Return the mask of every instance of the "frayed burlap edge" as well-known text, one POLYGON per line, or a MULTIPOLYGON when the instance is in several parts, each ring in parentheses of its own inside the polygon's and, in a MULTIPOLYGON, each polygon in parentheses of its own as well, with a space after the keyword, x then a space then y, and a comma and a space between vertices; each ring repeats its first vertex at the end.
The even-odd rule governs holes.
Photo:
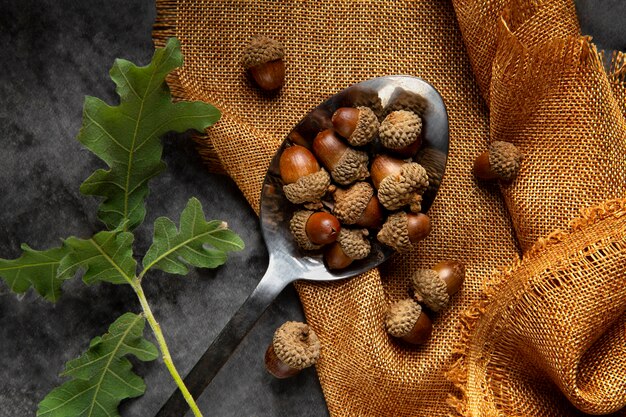
MULTIPOLYGON (((540 238, 526 253, 522 260, 518 260, 511 265, 498 270, 483 283, 483 290, 478 299, 460 316, 460 338, 453 351, 456 357, 446 376, 462 394, 458 396, 450 395, 447 401, 448 404, 458 416, 468 417, 472 415, 468 409, 468 395, 466 386, 468 379, 468 361, 472 337, 487 309, 495 297, 502 293, 503 287, 507 285, 516 270, 532 261, 554 246, 566 241, 575 233, 610 218, 620 218, 626 215, 626 199, 616 199, 607 201, 597 206, 581 210, 580 217, 576 218, 571 221, 567 230, 556 230, 544 238, 540 238)), ((500 417, 499 413, 487 417, 500 417)))

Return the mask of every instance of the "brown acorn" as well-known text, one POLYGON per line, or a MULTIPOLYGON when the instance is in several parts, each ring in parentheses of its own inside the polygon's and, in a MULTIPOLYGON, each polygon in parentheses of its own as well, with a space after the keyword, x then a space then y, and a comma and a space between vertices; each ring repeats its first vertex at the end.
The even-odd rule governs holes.
POLYGON ((371 185, 364 182, 358 182, 346 190, 337 188, 334 192, 334 202, 333 213, 343 224, 352 225, 352 224, 368 228, 376 229, 381 227, 384 218, 383 209, 377 198, 371 185))
POLYGON ((329 170, 332 177, 336 182, 342 185, 347 185, 358 180, 363 180, 369 176, 369 172, 367 168, 368 160, 368 155, 364 152, 355 150, 349 147, 338 138, 332 130, 328 129, 318 133, 313 142, 313 151, 324 167, 329 170))
POLYGON ((296 241, 300 247, 306 250, 315 250, 320 249, 323 245, 334 242, 337 238, 341 230, 341 226, 336 217, 328 213, 322 212, 314 212, 310 210, 300 210, 295 212, 290 222, 290 230, 296 241))
POLYGON ((518 174, 523 156, 516 146, 508 142, 498 141, 494 141, 489 145, 489 149, 477 157, 474 163, 473 172, 477 178, 485 180, 491 180, 512 181, 518 174))
POLYGON ((332 117, 332 121, 334 128, 338 134, 345 138, 352 146, 363 146, 372 141, 378 135, 379 123, 378 119, 372 110, 367 107, 359 107, 355 108, 349 107, 343 107, 336 110, 332 117))
POLYGON ((324 169, 320 167, 314 155, 305 147, 298 145, 295 145, 285 148, 279 160, 279 168, 282 179, 285 184, 283 190, 288 200, 295 204, 319 202, 321 198, 326 192, 330 184, 330 176, 324 169))
POLYGON ((426 238, 431 233, 431 222, 427 215, 420 213, 416 214, 400 212, 389 216, 376 237, 382 243, 393 248, 399 252, 405 252, 411 249, 412 245, 426 238))
POLYGON ((365 238, 369 234, 367 229, 359 230, 351 230, 343 228, 342 229, 337 240, 326 252, 324 256, 327 265, 330 270, 342 269, 350 265, 354 260, 363 259, 369 255, 371 248, 370 242, 365 238))
POLYGON ((287 322, 278 328, 274 335, 272 342, 268 347, 265 354, 265 365, 268 372, 277 378, 282 379, 296 375, 302 370, 315 364, 320 354, 320 343, 314 331, 307 324, 296 322, 287 322))
POLYGON ((401 149, 406 148, 416 142, 420 141, 422 122, 420 117, 416 114, 410 111, 404 110, 400 110, 389 113, 380 125, 379 134, 379 138, 382 145, 389 149, 401 149))
POLYGON ((284 48, 280 43, 270 38, 264 36, 260 36, 253 39, 249 46, 245 49, 243 59, 243 65, 251 74, 258 86, 265 90, 272 91, 280 88, 284 83, 285 76, 284 53, 284 48))
POLYGON ((431 269, 419 269, 412 275, 412 284, 414 292, 414 298, 419 302, 423 303, 431 310, 437 312, 449 304, 450 297, 459 291, 465 278, 465 267, 461 262, 455 261, 442 261, 437 264, 431 269))
POLYGON ((422 196, 428 186, 428 176, 426 171, 420 164, 413 162, 407 162, 385 155, 379 155, 374 158, 371 168, 371 173, 372 181, 378 192, 378 198, 381 204, 389 210, 397 210, 409 204, 411 212, 417 213, 421 211, 421 206, 422 196))
POLYGON ((433 327, 432 322, 428 316, 422 311, 422 307, 412 299, 408 298, 394 303, 390 306, 385 318, 385 327, 387 332, 392 336, 401 339, 410 344, 422 344, 428 340, 432 332, 433 327))

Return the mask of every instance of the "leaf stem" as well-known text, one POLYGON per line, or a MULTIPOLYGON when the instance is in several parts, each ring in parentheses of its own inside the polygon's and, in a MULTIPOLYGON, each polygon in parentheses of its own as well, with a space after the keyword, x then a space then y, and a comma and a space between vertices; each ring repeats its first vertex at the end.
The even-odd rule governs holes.
POLYGON ((144 293, 139 279, 135 278, 132 282, 131 285, 139 299, 142 308, 149 324, 152 329, 155 336, 165 364, 181 392, 186 401, 196 417, 202 417, 202 414, 191 394, 185 385, 172 360, 170 353, 160 326, 156 320, 152 312, 144 293))

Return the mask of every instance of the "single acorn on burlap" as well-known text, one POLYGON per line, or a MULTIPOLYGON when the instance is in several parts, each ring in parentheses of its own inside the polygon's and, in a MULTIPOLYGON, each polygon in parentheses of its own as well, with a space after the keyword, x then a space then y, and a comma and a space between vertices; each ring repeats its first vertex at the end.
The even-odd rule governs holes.
POLYGON ((412 299, 408 298, 393 303, 389 308, 385 317, 384 325, 388 334, 392 336, 403 340, 408 343, 415 344, 422 344, 430 337, 433 328, 431 319, 422 311, 422 307, 412 299))
POLYGON ((285 66, 283 60, 285 52, 283 46, 275 40, 265 36, 259 36, 254 38, 244 51, 243 55, 242 64, 251 74, 258 85, 265 90, 269 91, 278 89, 284 84, 285 72, 285 66))
POLYGON ((473 170, 475 176, 484 180, 491 180, 512 181, 518 174, 523 156, 517 147, 511 143, 502 141, 495 141, 489 144, 488 150, 484 152, 476 158, 473 170))
POLYGON ((414 272, 412 276, 412 286, 414 293, 414 298, 419 302, 424 304, 432 311, 437 312, 441 310, 449 304, 451 296, 457 293, 460 289, 465 278, 465 266, 461 262, 453 261, 442 261, 437 264, 431 269, 419 269, 414 272))

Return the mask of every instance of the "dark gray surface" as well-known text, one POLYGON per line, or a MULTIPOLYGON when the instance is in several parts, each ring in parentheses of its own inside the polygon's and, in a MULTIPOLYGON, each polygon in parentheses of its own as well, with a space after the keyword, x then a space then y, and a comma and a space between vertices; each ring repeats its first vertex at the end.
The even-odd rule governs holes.
MULTIPOLYGON (((74 235, 85 238, 101 227, 96 218, 97 200, 79 195, 78 186, 101 163, 74 140, 80 126, 84 95, 94 95, 114 104, 118 101, 107 72, 117 56, 144 65, 152 56, 151 26, 155 17, 154 3, 146 0, 34 1, 0 2, 0 39, 4 47, 0 61, 0 138, 0 257, 9 258, 18 256, 21 241, 41 250, 59 244, 59 238, 74 235)), ((184 375, 262 277, 268 261, 255 214, 229 178, 207 174, 188 137, 183 135, 164 138, 167 172, 151 182, 147 221, 138 231, 137 253, 145 253, 150 240, 154 218, 164 215, 176 219, 190 196, 199 197, 209 218, 223 219, 244 238, 247 248, 231 256, 226 265, 216 270, 194 270, 186 278, 155 272, 144 281, 147 296, 169 342, 174 360, 184 375)), ((38 402, 59 383, 63 364, 85 350, 91 338, 100 334, 124 311, 140 311, 130 287, 105 284, 87 287, 78 279, 65 283, 63 298, 53 306, 32 293, 18 299, 0 283, 0 417, 34 416, 38 402)), ((291 381, 276 381, 263 370, 263 355, 275 328, 287 320, 302 320, 302 313, 294 289, 288 288, 270 308, 200 402, 206 416, 327 416, 319 384, 312 368, 291 381)), ((161 361, 136 366, 137 372, 145 377, 148 388, 144 397, 124 402, 121 415, 141 417, 153 416, 175 385, 161 361)))
MULTIPOLYGON (((152 53, 150 29, 155 15, 153 2, 144 0, 14 0, 0 0, 0 40, 3 47, 0 57, 0 257, 17 257, 21 241, 41 250, 59 243, 57 239, 71 235, 87 237, 101 226, 95 218, 96 200, 79 196, 78 187, 100 162, 74 140, 79 127, 84 94, 97 96, 112 104, 117 101, 107 73, 115 57, 123 57, 141 64, 147 63, 152 53)), ((166 138, 165 157, 169 167, 165 174, 153 181, 146 223, 138 232, 138 253, 143 253, 149 243, 150 225, 157 216, 166 215, 175 219, 189 197, 198 195, 210 218, 224 219, 243 236, 247 249, 232 256, 224 267, 209 271, 193 271, 187 278, 154 272, 146 281, 146 292, 160 321, 180 370, 184 374, 261 278, 268 260, 256 219, 231 180, 206 173, 185 136, 166 138)), ((54 306, 31 294, 18 299, 0 283, 0 417, 34 416, 37 403, 62 380, 57 377, 65 362, 84 351, 91 338, 104 332, 110 323, 125 311, 139 311, 130 288, 108 285, 86 287, 78 279, 64 284, 64 297, 54 306)), ((313 369, 293 379, 284 381, 272 380, 263 369, 262 354, 275 328, 287 320, 303 318, 295 293, 290 287, 271 307, 199 401, 207 416, 323 416, 328 414, 313 369)), ((619 0, 577 0, 584 32, 591 34, 605 48, 626 48, 626 2, 619 0)), ((138 364, 137 371, 145 377, 149 389, 142 398, 125 402, 122 409, 123 416, 149 417, 175 386, 162 363, 138 364)))

